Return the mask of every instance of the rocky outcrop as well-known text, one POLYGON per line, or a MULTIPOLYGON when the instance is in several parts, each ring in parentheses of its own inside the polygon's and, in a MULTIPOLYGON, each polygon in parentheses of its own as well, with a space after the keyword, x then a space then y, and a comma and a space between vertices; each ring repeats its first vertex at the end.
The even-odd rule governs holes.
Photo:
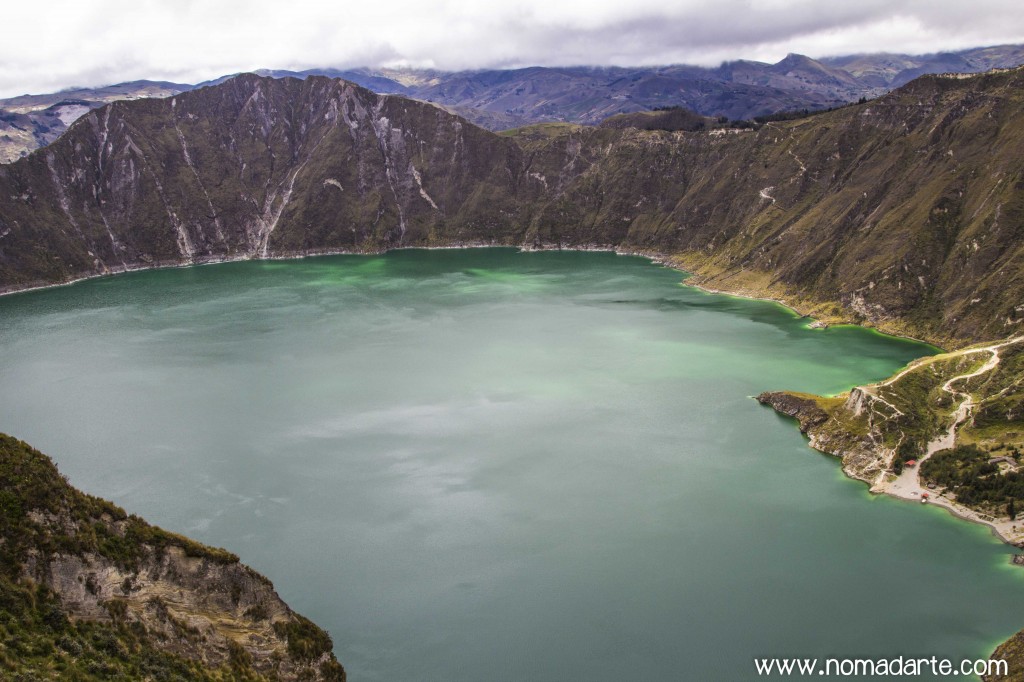
POLYGON ((981 676, 984 682, 1024 682, 1024 629, 1011 637, 1006 641, 999 645, 989 657, 990 660, 1006 662, 1005 674, 994 674, 981 676))
POLYGON ((757 401, 763 405, 767 405, 784 415, 793 418, 798 421, 801 432, 806 434, 811 429, 819 425, 828 419, 828 413, 820 407, 815 399, 788 392, 764 392, 756 397, 757 401))
MULTIPOLYGON (((28 610, 46 609, 46 623, 71 623, 65 627, 48 627, 28 635, 51 636, 71 654, 82 649, 74 634, 89 644, 93 630, 74 630, 76 622, 105 630, 116 644, 99 651, 114 657, 122 673, 140 672, 130 667, 136 660, 151 661, 149 650, 158 652, 172 669, 176 660, 190 663, 207 672, 228 671, 237 679, 310 680, 345 680, 344 670, 333 657, 331 638, 313 623, 292 611, 279 597, 268 579, 240 563, 234 555, 161 530, 103 500, 85 495, 64 482, 49 459, 18 440, 0 434, 0 479, 4 493, 0 497, 0 564, 5 569, 0 581, 6 603, 19 597, 18 585, 31 586, 40 596, 31 601, 28 610)), ((97 667, 96 660, 82 664, 97 667)))
POLYGON ((883 435, 872 427, 868 414, 870 407, 865 408, 865 402, 870 402, 861 389, 856 388, 839 400, 789 392, 765 392, 756 397, 760 403, 771 407, 781 414, 796 419, 802 432, 808 436, 812 448, 840 458, 844 472, 852 478, 864 481, 871 485, 891 466, 892 450, 885 447, 883 435))
POLYGON ((259 673, 276 675, 281 680, 300 679, 303 673, 321 680, 320 669, 334 661, 330 648, 297 658, 289 655, 288 636, 281 636, 289 624, 301 622, 276 593, 270 581, 238 562, 223 563, 206 558, 188 556, 181 547, 170 546, 161 550, 145 545, 138 565, 125 568, 98 554, 54 554, 44 563, 29 559, 24 576, 53 590, 70 618, 113 623, 137 623, 159 640, 166 651, 197 661, 213 669, 230 664, 233 649, 240 647, 251 657, 251 667, 259 673))

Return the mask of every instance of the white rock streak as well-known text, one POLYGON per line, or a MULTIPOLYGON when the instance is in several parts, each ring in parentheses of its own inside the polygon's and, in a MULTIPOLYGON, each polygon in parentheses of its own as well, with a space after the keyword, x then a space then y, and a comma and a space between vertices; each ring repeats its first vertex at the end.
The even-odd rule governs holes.
POLYGON ((395 186, 398 180, 391 158, 391 146, 388 139, 392 130, 389 119, 380 114, 386 99, 382 97, 374 111, 373 126, 383 158, 385 166, 385 173, 388 184, 396 203, 400 227, 400 243, 406 232, 406 223, 400 198, 395 186))
POLYGON ((218 238, 223 244, 227 243, 217 212, 192 160, 188 148, 185 138, 176 121, 175 127, 182 149, 185 161, 187 165, 191 170, 196 180, 206 199, 215 227, 218 238))
POLYGON ((411 171, 419 189, 420 194, 435 210, 439 210, 438 206, 425 190, 422 183, 421 175, 415 167, 410 164, 411 171))

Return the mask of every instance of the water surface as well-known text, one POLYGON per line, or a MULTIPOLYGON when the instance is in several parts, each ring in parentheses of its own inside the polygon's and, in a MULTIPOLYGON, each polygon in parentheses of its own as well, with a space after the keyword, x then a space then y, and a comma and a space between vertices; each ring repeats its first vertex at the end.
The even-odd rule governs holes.
POLYGON ((749 397, 769 388, 831 393, 886 376, 931 348, 856 328, 817 330, 778 305, 704 293, 681 285, 679 272, 613 254, 475 249, 231 264, 138 273, 0 299, 0 428, 51 454, 73 483, 175 531, 230 549, 271 578, 288 603, 329 630, 352 680, 752 680, 754 656, 981 656, 1024 624, 1023 577, 1007 565, 1008 550, 981 528, 954 521, 939 510, 869 496, 864 485, 843 478, 836 460, 810 450, 794 425, 749 397))

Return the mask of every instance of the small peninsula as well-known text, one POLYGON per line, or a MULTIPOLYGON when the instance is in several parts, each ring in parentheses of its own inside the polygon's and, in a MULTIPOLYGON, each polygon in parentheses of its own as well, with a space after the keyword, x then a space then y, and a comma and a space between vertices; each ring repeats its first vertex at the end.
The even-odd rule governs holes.
POLYGON ((1017 336, 999 343, 979 345, 918 360, 886 381, 853 388, 850 392, 833 397, 786 392, 763 392, 757 400, 796 420, 814 448, 841 458, 845 474, 870 484, 872 491, 943 506, 965 519, 989 525, 1005 542, 1024 547, 1024 520, 1018 522, 1016 509, 1024 510, 1024 478, 1019 471, 1024 434, 1024 336, 1017 336))
MULTIPOLYGON (((1024 474, 1021 470, 1024 441, 1024 336, 1016 336, 998 343, 978 345, 918 360, 884 382, 857 387, 839 396, 822 396, 783 391, 762 393, 756 400, 798 421, 801 431, 809 437, 811 448, 840 457, 846 475, 866 482, 874 492, 943 507, 960 518, 989 526, 1005 542, 1024 548, 1024 521, 1017 510, 1024 510, 1024 474)), ((987 682, 1024 679, 1019 673, 1024 669, 1024 630, 998 647, 991 657, 1009 661, 1010 676, 985 678, 987 682)))

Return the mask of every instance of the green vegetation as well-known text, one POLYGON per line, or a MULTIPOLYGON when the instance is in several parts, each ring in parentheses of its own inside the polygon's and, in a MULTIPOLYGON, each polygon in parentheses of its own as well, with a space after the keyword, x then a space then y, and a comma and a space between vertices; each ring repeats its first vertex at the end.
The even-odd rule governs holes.
POLYGON ((921 464, 921 478, 955 494, 956 500, 962 504, 1000 515, 1015 517, 1017 505, 1024 502, 1024 474, 1015 470, 1001 473, 999 463, 988 463, 993 454, 972 444, 958 446, 952 449, 936 452, 921 464))
POLYGON ((882 446, 893 449, 896 453, 891 465, 893 473, 900 473, 905 463, 922 457, 929 442, 948 428, 955 405, 953 396, 942 389, 943 385, 950 377, 972 371, 983 363, 984 358, 979 355, 965 356, 937 356, 920 361, 915 368, 894 381, 861 388, 862 408, 859 415, 843 402, 834 406, 830 413, 832 418, 830 428, 840 434, 844 431, 854 438, 872 437, 882 446))
POLYGON ((953 493, 959 503, 993 515, 1015 518, 1024 503, 1024 474, 1017 470, 1024 447, 1024 340, 1009 340, 996 346, 996 357, 984 346, 918 360, 891 380, 855 389, 836 398, 792 393, 766 393, 758 399, 779 411, 800 420, 801 428, 816 439, 816 447, 843 457, 849 473, 871 481, 881 472, 901 473, 907 461, 922 458, 930 442, 947 433, 962 402, 969 399, 973 407, 957 428, 955 448, 934 453, 921 463, 920 477, 953 493), (997 457, 1007 458, 1001 462, 988 462, 997 457))
MULTIPOLYGON (((101 622, 73 616, 47 584, 33 580, 24 568, 30 558, 43 566, 55 555, 98 556, 131 573, 138 573, 144 562, 157 559, 172 546, 218 567, 238 564, 237 556, 150 525, 109 502, 80 492, 68 484, 48 457, 15 438, 0 433, 0 679, 22 681, 53 679, 80 681, 120 680, 219 681, 237 680, 249 682, 278 679, 276 671, 257 671, 251 654, 239 644, 229 640, 227 660, 221 665, 208 665, 168 648, 168 630, 154 629, 130 614, 126 597, 136 589, 132 575, 124 579, 116 596, 98 602, 110 618, 101 622)), ((314 680, 344 681, 344 670, 330 654, 332 644, 329 635, 308 620, 295 614, 293 619, 275 623, 273 627, 286 640, 289 657, 299 665, 299 674, 314 680)), ((206 641, 201 631, 174 617, 160 598, 152 597, 145 605, 156 613, 156 623, 167 624, 172 637, 187 643, 186 649, 201 649, 206 641)), ((270 613, 262 601, 246 611, 247 619, 266 620, 270 613)), ((87 594, 99 595, 99 586, 91 575, 83 581, 87 594)))
POLYGON ((137 624, 126 624, 123 602, 107 602, 113 622, 70 621, 56 595, 44 585, 30 582, 22 576, 22 566, 30 552, 46 555, 58 552, 77 554, 95 552, 127 567, 139 561, 143 539, 151 539, 162 548, 174 543, 197 555, 218 561, 238 560, 222 550, 211 549, 148 525, 109 502, 78 492, 61 477, 50 459, 19 440, 0 433, 0 567, 0 678, 18 680, 57 678, 71 680, 218 680, 231 678, 225 670, 204 670, 198 663, 160 650, 151 634, 137 624), (77 525, 59 532, 44 519, 67 515, 77 525), (112 532, 102 518, 124 525, 124 536, 112 532))
POLYGON ((889 404, 880 403, 873 406, 880 412, 887 413, 884 418, 876 421, 887 445, 896 448, 898 459, 903 462, 923 456, 928 443, 948 425, 949 416, 954 406, 951 395, 942 390, 942 386, 949 377, 968 371, 981 364, 979 360, 954 358, 950 360, 934 360, 923 363, 916 371, 908 372, 895 382, 874 388, 877 396, 889 404))
POLYGON ((2 568, 9 572, 16 571, 30 550, 51 554, 57 552, 79 555, 89 552, 106 557, 122 568, 135 569, 148 546, 159 552, 173 546, 182 548, 188 556, 203 558, 218 563, 236 563, 239 557, 222 549, 210 547, 151 525, 108 501, 82 493, 67 483, 50 459, 19 440, 0 433, 0 533, 5 539, 2 568), (67 515, 74 524, 63 528, 46 522, 45 516, 67 515), (36 511, 37 517, 29 516, 29 511, 36 511))
POLYGON ((302 616, 296 616, 295 620, 274 623, 274 630, 282 637, 286 638, 289 654, 294 658, 300 660, 315 660, 331 650, 333 645, 329 635, 310 621, 302 616))
POLYGON ((44 586, 16 582, 7 574, 0 576, 0 678, 15 681, 54 679, 81 681, 131 681, 143 679, 178 681, 264 680, 250 670, 242 677, 227 668, 209 669, 194 661, 162 651, 151 634, 137 624, 127 624, 122 621, 111 624, 69 620, 62 609, 59 599, 44 586))
POLYGON ((972 428, 973 438, 991 448, 1004 449, 1024 447, 1024 343, 1000 350, 1000 363, 994 372, 972 379, 967 387, 977 398, 977 405, 974 411, 972 428))
POLYGON ((1020 631, 998 646, 989 658, 993 660, 1005 660, 1008 664, 1007 675, 993 676, 982 676, 983 682, 1024 682, 1024 631, 1020 631))

